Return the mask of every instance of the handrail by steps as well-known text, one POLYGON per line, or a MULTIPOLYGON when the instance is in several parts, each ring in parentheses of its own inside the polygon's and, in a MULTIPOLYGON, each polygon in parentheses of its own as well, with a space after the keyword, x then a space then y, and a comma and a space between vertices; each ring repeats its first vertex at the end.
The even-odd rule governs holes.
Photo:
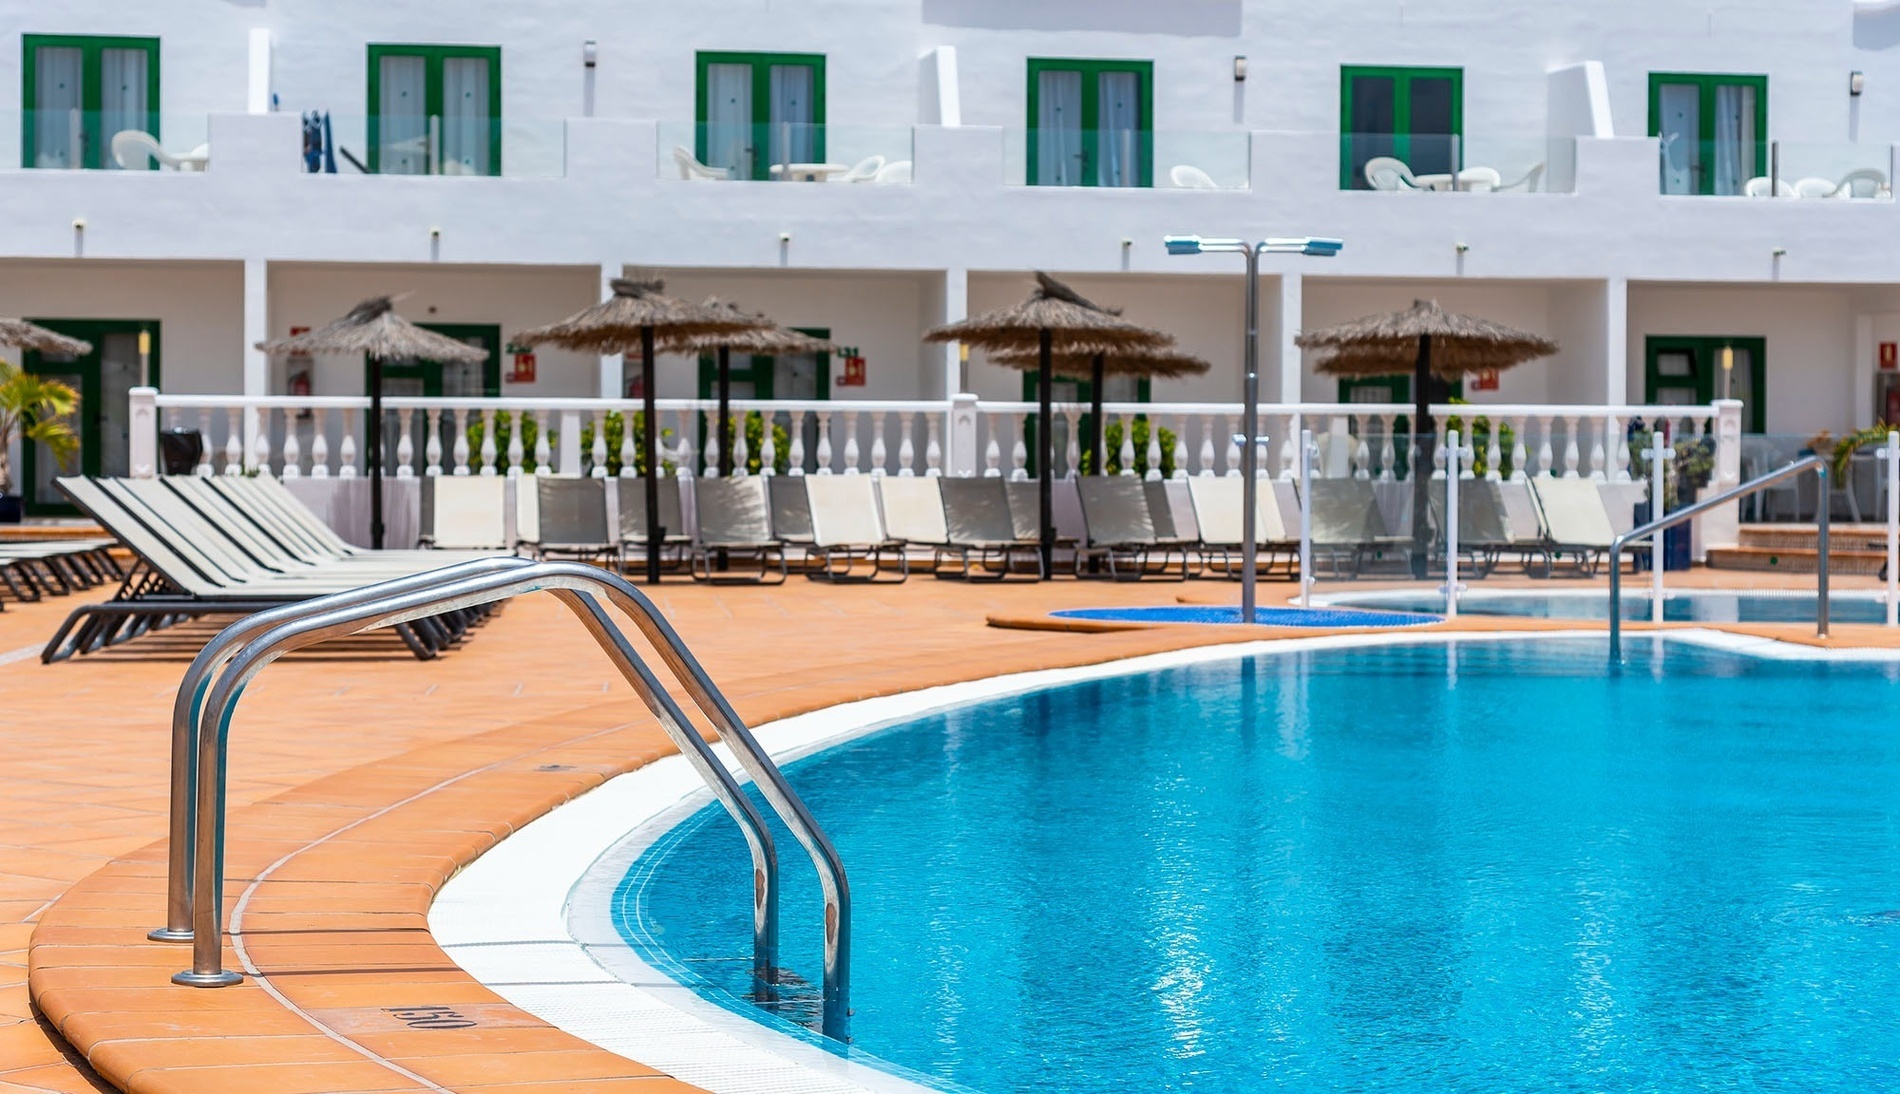
MULTIPOLYGON (((1626 543, 1652 536, 1710 510, 1811 470, 1817 475, 1820 485, 1816 519, 1818 547, 1817 580, 1817 637, 1827 637, 1829 627, 1829 523, 1827 481, 1829 472, 1828 461, 1822 457, 1811 455, 1712 497, 1698 501, 1615 537, 1609 547, 1609 656, 1613 664, 1621 662, 1621 579, 1620 556, 1626 543)), ((1658 541, 1651 546, 1651 564, 1659 567, 1664 563, 1658 541)))
MULTIPOLYGON (((215 988, 241 979, 222 968, 221 938, 226 759, 231 720, 245 685, 279 656, 320 641, 454 610, 492 603, 530 592, 548 590, 573 609, 730 811, 736 807, 728 792, 748 805, 734 813, 749 838, 758 816, 721 764, 708 753, 685 716, 593 598, 598 593, 635 621, 713 725, 814 861, 825 896, 825 958, 822 1033, 842 1041, 848 1036, 849 892, 842 863, 829 839, 675 632, 643 593, 616 575, 577 563, 534 563, 486 573, 462 574, 365 599, 361 590, 273 610, 281 620, 234 651, 215 655, 229 663, 201 705, 205 715, 196 736, 194 849, 190 903, 193 950, 192 970, 174 975, 175 983, 215 988)), ((777 877, 769 840, 755 847, 755 959, 772 960, 767 930, 776 924, 777 877)), ((777 969, 767 966, 763 983, 771 984, 777 969)))

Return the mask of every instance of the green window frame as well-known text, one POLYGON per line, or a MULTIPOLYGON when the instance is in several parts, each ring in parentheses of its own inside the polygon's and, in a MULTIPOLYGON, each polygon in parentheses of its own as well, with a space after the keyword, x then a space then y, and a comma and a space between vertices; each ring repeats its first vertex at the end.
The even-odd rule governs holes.
MULTIPOLYGON (((1092 407, 1093 382, 1086 378, 1057 374, 1054 383, 1059 393, 1053 401, 1058 404, 1079 404, 1092 407), (1073 392, 1061 392, 1063 385, 1073 385, 1073 392)), ((1032 368, 1022 371, 1021 396, 1023 402, 1038 402, 1040 369, 1032 368)), ((1035 471, 1037 418, 1032 416, 1024 422, 1024 441, 1029 453, 1026 468, 1032 475, 1035 471)), ((1093 414, 1086 409, 1078 421, 1078 445, 1085 449, 1094 429, 1093 414)), ((1135 402, 1144 404, 1152 402, 1152 379, 1137 376, 1135 402)), ((1119 472, 1119 450, 1105 445, 1108 463, 1119 472)), ((1084 473, 1093 474, 1091 454, 1084 449, 1080 455, 1084 473)), ((1146 470, 1146 448, 1137 448, 1136 459, 1142 470, 1146 470)), ((1063 433, 1057 435, 1059 460, 1066 442, 1063 433)), ((1148 414, 1137 414, 1134 420, 1147 423, 1148 414)), ((1168 449, 1164 454, 1164 462, 1171 462, 1174 454, 1168 449)), ((1058 423, 1066 430, 1066 419, 1058 417, 1058 423)))
POLYGON ((1744 432, 1764 433, 1767 396, 1766 376, 1765 337, 1650 335, 1645 337, 1645 402, 1654 406, 1659 403, 1658 389, 1666 387, 1694 387, 1696 404, 1705 405, 1723 396, 1718 375, 1721 371, 1720 354, 1724 347, 1746 352, 1749 358, 1748 390, 1754 397, 1744 399, 1744 432), (1663 376, 1657 359, 1664 353, 1687 353, 1692 358, 1692 377, 1663 376))
POLYGON ((1438 173, 1419 169, 1413 160, 1420 154, 1438 155, 1447 161, 1444 165, 1453 174, 1463 168, 1462 114, 1462 67, 1340 66, 1341 125, 1340 189, 1371 189, 1364 176, 1363 163, 1376 156, 1389 156, 1400 160, 1419 173, 1438 173), (1393 120, 1390 134, 1373 131, 1354 132, 1355 81, 1361 79, 1391 79, 1393 83, 1393 120), (1450 81, 1449 134, 1418 133, 1413 130, 1413 83, 1422 80, 1446 80, 1450 81), (1420 140, 1447 140, 1449 149, 1436 149, 1420 140))
MULTIPOLYGON (((146 132, 160 138, 160 38, 148 37, 27 34, 22 36, 22 167, 35 167, 35 150, 42 120, 38 113, 38 50, 42 48, 73 48, 81 51, 81 102, 83 145, 80 167, 101 170, 109 164, 111 135, 100 132, 104 102, 101 55, 107 49, 141 50, 146 53, 146 132)), ((156 164, 148 160, 147 169, 156 169, 156 164)))
MULTIPOLYGON (((1717 172, 1714 168, 1718 89, 1725 87, 1747 87, 1755 90, 1754 119, 1754 164, 1740 173, 1745 176, 1741 181, 1767 173, 1769 160, 1768 109, 1768 77, 1763 75, 1694 73, 1650 73, 1648 84, 1648 135, 1660 138, 1662 126, 1662 90, 1665 86, 1684 85, 1695 87, 1698 93, 1698 141, 1701 154, 1697 158, 1695 183, 1689 193, 1708 196, 1718 194, 1717 172)), ((1660 170, 1666 178, 1669 169, 1669 149, 1661 151, 1660 170)), ((1667 184, 1659 179, 1659 189, 1667 184)))
POLYGON ((825 54, 715 51, 699 51, 695 59, 695 156, 703 163, 710 162, 709 121, 710 91, 709 69, 714 65, 743 65, 751 68, 751 120, 752 138, 751 173, 746 177, 757 182, 770 180, 771 154, 758 154, 755 150, 771 148, 771 69, 776 66, 805 67, 812 70, 812 162, 824 162, 826 153, 826 58, 825 54))
MULTIPOLYGON (((501 364, 504 348, 500 326, 495 324, 445 323, 423 323, 415 324, 423 329, 460 341, 475 341, 489 353, 481 364, 483 398, 497 398, 502 394, 501 364)), ((441 362, 429 359, 385 362, 382 370, 385 381, 393 379, 416 379, 422 382, 425 397, 442 397, 444 388, 441 362)), ((367 388, 369 361, 364 359, 365 392, 367 388)))
POLYGON ((368 165, 371 173, 381 173, 381 60, 386 57, 418 57, 424 62, 424 117, 441 118, 444 113, 444 60, 461 58, 486 59, 489 67, 488 102, 488 159, 486 175, 500 176, 503 151, 502 136, 502 72, 500 47, 449 45, 374 44, 368 45, 367 99, 366 115, 367 123, 368 165))
POLYGON ((1148 188, 1153 186, 1154 111, 1153 106, 1153 61, 1142 60, 1033 58, 1027 59, 1026 184, 1031 185, 1055 185, 1039 183, 1042 150, 1040 137, 1041 75, 1050 71, 1080 73, 1081 148, 1082 168, 1078 185, 1089 187, 1100 185, 1097 167, 1100 162, 1100 76, 1107 73, 1131 73, 1139 80, 1135 188, 1148 188))

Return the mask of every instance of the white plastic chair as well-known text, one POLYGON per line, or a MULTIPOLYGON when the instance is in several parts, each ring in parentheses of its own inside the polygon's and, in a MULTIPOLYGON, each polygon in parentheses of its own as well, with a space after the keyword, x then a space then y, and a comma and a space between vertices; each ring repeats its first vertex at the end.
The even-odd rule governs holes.
POLYGON ((1793 189, 1796 197, 1806 199, 1828 198, 1833 196, 1840 187, 1834 180, 1817 177, 1805 177, 1795 181, 1793 189))
MULTIPOLYGON (((1748 179, 1744 186, 1742 195, 1753 198, 1765 198, 1770 196, 1770 180, 1764 176, 1748 179)), ((1784 180, 1773 180, 1773 195, 1779 197, 1794 197, 1795 193, 1792 187, 1784 180)))
POLYGON ((912 161, 902 160, 887 163, 878 169, 873 179, 874 183, 880 185, 908 185, 912 183, 912 161))
POLYGON ((1851 171, 1842 177, 1832 196, 1836 198, 1869 200, 1892 196, 1886 174, 1881 170, 1868 168, 1851 171))
POLYGON ((149 161, 155 161, 165 168, 183 171, 202 171, 208 162, 209 156, 208 145, 200 145, 187 154, 175 155, 164 151, 157 138, 143 131, 123 130, 113 136, 110 146, 114 160, 122 170, 145 170, 149 161))
POLYGON ((832 181, 854 183, 874 181, 878 173, 885 165, 885 157, 881 155, 874 155, 858 161, 849 171, 834 177, 832 181))
POLYGON ((682 146, 676 146, 673 151, 673 156, 680 171, 680 177, 685 180, 721 180, 729 178, 729 173, 726 169, 711 167, 697 160, 691 152, 682 146))
POLYGON ((1411 170, 1403 161, 1390 157, 1373 157, 1366 162, 1363 169, 1364 176, 1373 189, 1389 191, 1425 189, 1417 181, 1411 170))
POLYGON ((1503 192, 1530 192, 1537 191, 1546 169, 1546 163, 1538 163, 1532 167, 1521 177, 1509 183, 1502 183, 1494 189, 1503 192))
POLYGON ((1170 182, 1175 188, 1192 189, 1218 189, 1217 184, 1206 172, 1195 166, 1182 164, 1171 167, 1169 173, 1170 182))

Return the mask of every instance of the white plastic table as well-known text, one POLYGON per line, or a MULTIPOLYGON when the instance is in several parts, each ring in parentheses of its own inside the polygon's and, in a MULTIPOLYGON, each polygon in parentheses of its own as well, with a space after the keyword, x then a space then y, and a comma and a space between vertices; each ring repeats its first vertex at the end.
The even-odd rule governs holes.
POLYGON ((827 163, 792 163, 770 165, 769 172, 774 178, 798 181, 817 182, 828 181, 832 176, 844 174, 850 170, 850 165, 827 163))

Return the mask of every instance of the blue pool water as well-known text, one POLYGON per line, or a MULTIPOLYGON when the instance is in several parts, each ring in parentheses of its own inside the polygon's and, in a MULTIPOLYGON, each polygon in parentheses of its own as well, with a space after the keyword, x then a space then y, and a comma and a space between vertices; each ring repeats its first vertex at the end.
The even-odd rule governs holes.
MULTIPOLYGON (((1814 594, 1759 595, 1696 591, 1666 594, 1663 619, 1675 622, 1813 622, 1817 611, 1814 594)), ((1583 594, 1547 595, 1535 593, 1481 593, 1460 598, 1460 614, 1591 620, 1607 620, 1608 593, 1600 592, 1583 594)), ((1397 612, 1443 612, 1443 594, 1370 594, 1329 598, 1331 604, 1397 612)), ((1870 597, 1836 595, 1829 598, 1831 621, 1839 623, 1884 623, 1885 605, 1870 597)), ((1627 621, 1648 621, 1652 605, 1646 589, 1633 591, 1626 583, 1623 596, 1623 618, 1627 621)))
MULTIPOLYGON (((1326 628, 1365 626, 1412 626, 1442 621, 1442 616, 1412 611, 1274 607, 1256 606, 1254 622, 1261 625, 1326 628)), ((1052 613, 1056 617, 1099 621, 1210 624, 1237 624, 1242 621, 1239 607, 1182 605, 1059 610, 1052 613)))
MULTIPOLYGON (((792 765, 788 774, 835 839, 849 868, 855 903, 854 1050, 974 1091, 1873 1091, 1900 1084, 1900 726, 1900 668, 1770 661, 1636 638, 1624 673, 1607 676, 1600 638, 1432 643, 1294 653, 1068 686, 955 710, 875 734, 792 765)), ((729 819, 707 808, 638 859, 615 898, 622 934, 665 968, 748 1014, 749 882, 746 852, 729 819)), ((785 836, 784 963, 814 985, 819 979, 819 895, 809 867, 785 836)))

